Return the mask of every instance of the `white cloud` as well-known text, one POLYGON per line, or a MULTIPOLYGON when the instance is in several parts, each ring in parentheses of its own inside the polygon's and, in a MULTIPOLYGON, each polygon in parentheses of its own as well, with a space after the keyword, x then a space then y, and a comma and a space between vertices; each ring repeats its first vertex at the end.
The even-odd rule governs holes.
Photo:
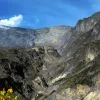
POLYGON ((23 16, 21 15, 17 15, 19 16, 15 16, 8 19, 4 19, 0 20, 0 25, 9 26, 13 27, 17 27, 20 26, 21 23, 23 19, 23 16))

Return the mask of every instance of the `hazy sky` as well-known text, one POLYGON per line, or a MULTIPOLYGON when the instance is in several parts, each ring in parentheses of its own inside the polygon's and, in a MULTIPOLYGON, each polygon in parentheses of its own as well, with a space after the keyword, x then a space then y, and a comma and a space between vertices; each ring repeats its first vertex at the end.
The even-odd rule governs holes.
POLYGON ((5 25, 15 27, 19 27, 34 28, 51 27, 51 26, 64 25, 74 26, 77 22, 78 19, 83 19, 81 18, 87 17, 98 11, 100 11, 100 0, 0 0, 0 25, 5 25))

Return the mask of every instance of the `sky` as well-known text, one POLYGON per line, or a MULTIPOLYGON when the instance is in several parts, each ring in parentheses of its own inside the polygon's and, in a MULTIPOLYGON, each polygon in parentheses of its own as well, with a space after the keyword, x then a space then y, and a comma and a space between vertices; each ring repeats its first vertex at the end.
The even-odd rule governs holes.
POLYGON ((0 0, 0 25, 2 25, 14 27, 18 27, 31 28, 36 29, 45 27, 49 27, 61 25, 75 26, 75 25, 79 19, 83 19, 83 18, 91 16, 94 13, 100 11, 100 0, 0 0))

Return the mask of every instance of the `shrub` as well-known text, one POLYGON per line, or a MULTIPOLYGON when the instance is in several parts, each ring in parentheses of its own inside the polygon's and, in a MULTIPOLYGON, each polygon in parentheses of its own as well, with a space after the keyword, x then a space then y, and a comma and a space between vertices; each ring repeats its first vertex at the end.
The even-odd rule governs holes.
POLYGON ((0 100, 18 100, 18 96, 15 96, 13 93, 13 89, 11 88, 6 91, 5 90, 4 88, 1 92, 0 90, 0 100))

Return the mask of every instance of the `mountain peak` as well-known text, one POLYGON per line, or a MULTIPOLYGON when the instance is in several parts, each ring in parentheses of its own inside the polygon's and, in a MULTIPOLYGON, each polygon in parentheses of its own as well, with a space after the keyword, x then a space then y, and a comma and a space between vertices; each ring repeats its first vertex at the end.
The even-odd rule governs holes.
POLYGON ((82 19, 78 21, 75 27, 75 29, 79 31, 86 32, 90 30, 94 27, 94 25, 100 21, 100 12, 97 12, 91 16, 87 18, 82 19))
POLYGON ((100 11, 95 13, 91 16, 100 16, 100 11))

